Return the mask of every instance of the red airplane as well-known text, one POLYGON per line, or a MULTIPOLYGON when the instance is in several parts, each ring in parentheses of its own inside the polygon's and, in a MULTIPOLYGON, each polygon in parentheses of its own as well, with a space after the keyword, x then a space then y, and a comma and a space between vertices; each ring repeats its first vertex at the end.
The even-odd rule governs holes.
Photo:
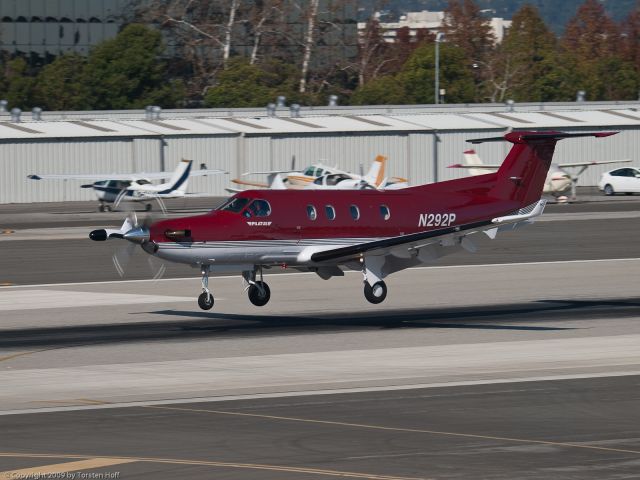
POLYGON ((264 306, 270 300, 270 289, 263 279, 263 269, 285 267, 314 272, 324 279, 344 275, 344 269, 362 271, 364 278, 364 295, 369 302, 376 304, 384 301, 388 292, 383 278, 392 273, 429 262, 461 248, 475 252, 470 236, 482 232, 494 239, 498 231, 511 230, 528 223, 541 214, 546 202, 541 195, 556 143, 560 139, 585 136, 606 137, 618 132, 575 133, 523 131, 509 133, 502 137, 470 140, 474 143, 506 140, 514 144, 498 172, 391 191, 363 190, 350 191, 302 190, 257 190, 238 193, 221 206, 204 215, 164 220, 147 226, 138 224, 135 218, 127 218, 119 230, 109 229, 94 230, 89 235, 92 240, 103 241, 109 238, 122 238, 140 245, 148 253, 166 260, 200 267, 202 275, 202 293, 198 299, 199 306, 206 310, 212 308, 215 299, 207 286, 210 270, 240 271, 247 285, 249 300, 256 306, 264 306))

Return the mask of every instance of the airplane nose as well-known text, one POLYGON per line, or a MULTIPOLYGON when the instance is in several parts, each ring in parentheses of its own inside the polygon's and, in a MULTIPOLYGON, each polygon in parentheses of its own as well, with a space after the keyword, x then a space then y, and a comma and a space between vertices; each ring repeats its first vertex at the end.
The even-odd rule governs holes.
POLYGON ((150 237, 150 233, 148 228, 144 227, 135 227, 124 234, 123 238, 132 242, 142 244, 149 241, 150 237))
POLYGON ((102 229, 98 229, 100 230, 95 230, 91 232, 90 231, 89 237, 91 240, 98 241, 106 241, 107 239, 107 234, 106 230, 102 229))

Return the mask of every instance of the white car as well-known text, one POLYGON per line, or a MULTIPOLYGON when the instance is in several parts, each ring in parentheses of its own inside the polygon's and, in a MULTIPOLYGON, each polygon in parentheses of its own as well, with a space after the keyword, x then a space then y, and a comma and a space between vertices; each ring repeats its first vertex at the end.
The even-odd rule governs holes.
POLYGON ((603 173, 598 186, 600 191, 604 191, 605 195, 612 195, 619 193, 631 194, 636 192, 640 193, 640 169, 633 167, 626 167, 613 170, 603 173))

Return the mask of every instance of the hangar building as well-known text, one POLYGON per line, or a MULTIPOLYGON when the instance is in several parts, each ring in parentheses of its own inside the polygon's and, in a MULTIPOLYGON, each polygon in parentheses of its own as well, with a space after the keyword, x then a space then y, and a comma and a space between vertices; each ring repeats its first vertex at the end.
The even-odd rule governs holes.
MULTIPOLYGON (((0 203, 46 202, 94 199, 92 190, 78 188, 83 181, 35 181, 26 179, 28 174, 74 173, 108 173, 143 171, 172 170, 181 158, 193 159, 199 165, 228 170, 231 174, 191 179, 188 191, 224 195, 227 186, 244 172, 288 169, 294 156, 299 169, 319 161, 357 173, 362 163, 365 169, 378 153, 389 157, 387 176, 406 177, 414 185, 465 176, 465 170, 446 168, 463 160, 462 153, 471 147, 467 139, 500 135, 508 129, 559 129, 569 131, 616 129, 622 133, 607 140, 571 139, 560 142, 555 156, 558 162, 594 160, 636 159, 640 144, 640 102, 619 103, 584 102, 560 104, 401 106, 280 108, 269 113, 264 109, 224 109, 100 112, 46 112, 36 121, 24 113, 20 119, 7 113, 0 113, 0 203)), ((499 142, 477 145, 477 151, 487 163, 501 162, 511 145, 499 142)), ((581 178, 581 185, 596 185, 602 172, 613 166, 591 167, 581 178)), ((264 180, 259 175, 247 179, 264 180)))

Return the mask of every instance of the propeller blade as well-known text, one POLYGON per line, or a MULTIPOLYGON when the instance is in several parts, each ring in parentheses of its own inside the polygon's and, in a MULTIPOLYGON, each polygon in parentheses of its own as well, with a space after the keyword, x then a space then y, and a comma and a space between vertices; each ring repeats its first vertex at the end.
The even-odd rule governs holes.
POLYGON ((117 209, 119 205, 123 199, 127 192, 127 189, 122 189, 118 194, 113 204, 113 209, 117 209))
POLYGON ((147 262, 149 266, 152 277, 153 280, 157 280, 161 279, 166 271, 166 267, 164 263, 160 262, 159 260, 151 256, 147 256, 147 262))
POLYGON ((115 268, 120 277, 124 277, 126 273, 127 266, 132 256, 135 251, 136 245, 132 243, 130 243, 120 248, 113 254, 112 259, 115 268))

